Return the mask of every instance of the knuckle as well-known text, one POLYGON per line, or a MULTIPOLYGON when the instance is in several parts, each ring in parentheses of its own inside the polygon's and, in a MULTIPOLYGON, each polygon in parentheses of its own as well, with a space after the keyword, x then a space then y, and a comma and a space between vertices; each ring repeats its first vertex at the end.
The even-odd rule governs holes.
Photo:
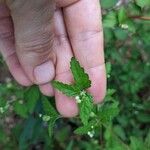
POLYGON ((16 47, 17 47, 17 51, 21 52, 19 53, 25 53, 23 54, 34 56, 39 59, 44 59, 48 58, 52 50, 53 40, 53 36, 51 35, 47 35, 40 37, 30 40, 24 40, 17 42, 16 47))
POLYGON ((23 48, 19 50, 28 51, 32 51, 39 52, 39 54, 42 50, 42 52, 47 50, 51 48, 51 41, 48 39, 43 40, 39 41, 35 40, 29 42, 19 43, 18 42, 19 46, 19 47, 23 48))
POLYGON ((76 35, 71 36, 70 39, 73 41, 81 42, 85 42, 89 40, 98 36, 103 32, 102 29, 98 29, 100 30, 93 30, 89 31, 91 30, 81 32, 76 35))

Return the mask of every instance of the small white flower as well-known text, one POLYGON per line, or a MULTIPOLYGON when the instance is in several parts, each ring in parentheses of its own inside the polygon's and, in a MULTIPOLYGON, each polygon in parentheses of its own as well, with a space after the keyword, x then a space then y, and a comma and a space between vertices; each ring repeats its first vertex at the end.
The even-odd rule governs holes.
POLYGON ((76 96, 75 98, 77 103, 81 103, 81 100, 79 96, 76 96))
POLYGON ((48 122, 49 121, 51 117, 47 115, 44 115, 42 118, 44 122, 48 122))
POLYGON ((4 108, 5 108, 6 111, 10 106, 10 105, 7 101, 7 103, 4 108))
POLYGON ((111 77, 109 73, 107 76, 107 78, 110 78, 111 77))
POLYGON ((93 131, 88 131, 87 135, 88 134, 91 138, 94 136, 95 132, 93 131))
POLYGON ((121 26, 120 24, 121 28, 126 29, 128 29, 128 25, 126 24, 121 24, 121 26))
POLYGON ((0 113, 4 114, 2 113, 4 113, 4 108, 2 107, 0 107, 0 113))
POLYGON ((81 103, 83 101, 80 99, 76 101, 78 102, 76 103, 81 103))
POLYGON ((40 119, 42 116, 42 114, 39 114, 40 119))
POLYGON ((95 113, 93 112, 91 112, 90 117, 95 117, 95 113))
POLYGON ((92 130, 94 127, 95 126, 91 126, 92 130))
POLYGON ((140 113, 138 111, 134 111, 135 116, 136 115, 140 113))
POLYGON ((8 78, 5 79, 6 83, 10 83, 11 82, 11 78, 6 77, 8 78))
POLYGON ((23 100, 19 100, 19 103, 22 104, 23 104, 23 100))
POLYGON ((81 98, 78 96, 76 96, 75 99, 78 100, 81 98))
POLYGON ((7 83, 7 88, 9 89, 13 87, 12 83, 7 83))
POLYGON ((80 94, 81 96, 85 96, 86 94, 85 90, 84 92, 83 90, 80 94))

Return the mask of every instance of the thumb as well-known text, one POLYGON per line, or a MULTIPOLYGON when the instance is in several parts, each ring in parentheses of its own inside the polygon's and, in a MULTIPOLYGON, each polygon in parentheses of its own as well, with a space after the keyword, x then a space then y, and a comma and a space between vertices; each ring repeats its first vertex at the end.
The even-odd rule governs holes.
POLYGON ((30 80, 36 84, 44 84, 48 82, 54 78, 55 74, 54 63, 53 64, 54 57, 53 50, 52 52, 53 34, 53 23, 54 3, 50 0, 36 0, 36 2, 33 0, 28 1, 26 0, 15 0, 17 1, 10 0, 8 3, 9 9, 10 7, 12 17, 14 24, 15 38, 16 50, 18 58, 22 67, 30 79, 30 80))

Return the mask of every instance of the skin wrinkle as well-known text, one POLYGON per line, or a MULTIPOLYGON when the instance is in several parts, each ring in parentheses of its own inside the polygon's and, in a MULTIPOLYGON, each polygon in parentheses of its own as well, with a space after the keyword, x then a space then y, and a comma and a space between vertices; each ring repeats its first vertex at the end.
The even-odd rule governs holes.
POLYGON ((13 30, 13 25, 11 19, 11 17, 10 16, 6 16, 4 19, 4 17, 0 17, 0 38, 2 41, 5 40, 10 39, 14 37, 13 32, 12 28, 13 30), (9 27, 9 30, 6 29, 9 27))
MULTIPOLYGON (((26 40, 32 40, 31 37, 34 38, 41 36, 41 34, 45 33, 46 34, 50 34, 52 33, 51 29, 52 27, 51 23, 53 14, 52 12, 54 11, 51 5, 52 2, 45 0, 45 2, 40 3, 42 2, 37 1, 35 5, 35 1, 23 1, 24 5, 21 4, 22 0, 18 1, 16 1, 17 5, 16 7, 14 2, 10 7, 14 23, 15 22, 16 30, 15 28, 16 38, 23 41, 26 40), (31 11, 29 12, 31 13, 24 13, 26 9, 31 11), (22 19, 22 16, 24 16, 24 19, 22 19), (43 6, 40 5, 41 3, 43 6), (45 4, 46 7, 44 7, 45 4), (19 35, 18 33, 19 31, 19 35), (22 21, 19 21, 20 20, 22 21), (26 30, 27 29, 29 30, 26 30)), ((36 40, 35 38, 34 41, 36 40)))
POLYGON ((50 34, 49 36, 44 38, 43 40, 38 42, 37 40, 30 42, 24 42, 26 43, 22 42, 24 43, 18 42, 19 44, 16 46, 21 47, 19 48, 23 51, 31 52, 29 51, 34 51, 38 53, 42 53, 44 51, 42 50, 47 51, 47 49, 50 53, 53 41, 53 39, 50 34))
POLYGON ((3 40, 8 40, 9 38, 9 41, 12 37, 13 38, 12 32, 3 32, 5 33, 0 33, 0 39, 3 40))
POLYGON ((12 55, 16 54, 15 50, 10 51, 8 54, 8 52, 4 54, 3 55, 4 60, 7 61, 12 55))
POLYGON ((68 36, 66 34, 62 34, 60 35, 55 35, 54 40, 55 41, 54 46, 54 50, 55 48, 55 47, 63 45, 67 43, 68 43, 68 36))
POLYGON ((101 33, 103 33, 103 30, 96 30, 94 31, 84 31, 77 34, 79 35, 74 36, 76 35, 72 36, 70 34, 70 39, 74 41, 83 42, 91 39, 92 38, 93 38, 101 33))

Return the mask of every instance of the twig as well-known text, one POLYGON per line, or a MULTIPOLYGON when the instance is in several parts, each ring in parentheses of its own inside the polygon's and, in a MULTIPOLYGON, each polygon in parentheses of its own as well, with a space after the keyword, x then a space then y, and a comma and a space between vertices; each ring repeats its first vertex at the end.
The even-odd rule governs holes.
POLYGON ((146 16, 129 16, 129 18, 135 19, 146 20, 150 20, 150 17, 146 16))

